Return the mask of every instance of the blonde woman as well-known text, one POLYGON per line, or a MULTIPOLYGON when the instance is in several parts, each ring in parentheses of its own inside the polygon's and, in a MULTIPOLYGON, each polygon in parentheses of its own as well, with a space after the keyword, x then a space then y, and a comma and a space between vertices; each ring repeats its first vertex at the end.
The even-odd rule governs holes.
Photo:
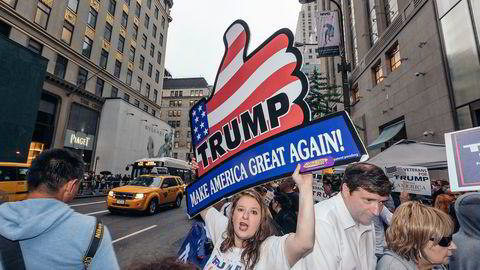
POLYGON ((376 269, 379 270, 423 270, 430 269, 434 266, 447 264, 457 246, 452 241, 452 236, 454 225, 452 220, 449 215, 433 207, 427 206, 415 201, 411 201, 403 204, 396 210, 393 216, 391 225, 388 229, 386 235, 386 240, 388 249, 378 263, 376 269))

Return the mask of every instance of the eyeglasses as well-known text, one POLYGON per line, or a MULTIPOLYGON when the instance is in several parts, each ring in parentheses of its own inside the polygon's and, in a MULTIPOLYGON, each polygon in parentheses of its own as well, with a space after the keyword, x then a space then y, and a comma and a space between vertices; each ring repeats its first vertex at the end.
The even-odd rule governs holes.
MULTIPOLYGON (((438 245, 442 246, 443 247, 449 247, 449 246, 452 241, 452 236, 447 236, 449 237, 442 237, 438 243, 438 245)), ((436 241, 432 238, 429 240, 434 241, 436 241)))

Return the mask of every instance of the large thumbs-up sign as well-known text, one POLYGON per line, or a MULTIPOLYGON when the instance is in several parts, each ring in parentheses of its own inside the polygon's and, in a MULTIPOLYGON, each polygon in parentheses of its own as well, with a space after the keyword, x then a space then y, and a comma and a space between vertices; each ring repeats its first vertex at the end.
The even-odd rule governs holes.
POLYGON ((236 20, 227 30, 224 35, 225 52, 218 71, 214 87, 208 100, 203 99, 190 109, 192 137, 195 155, 199 165, 198 174, 200 176, 227 159, 268 138, 299 125, 310 121, 310 110, 304 99, 308 91, 308 83, 306 77, 300 70, 302 59, 300 52, 292 46, 294 39, 290 30, 282 29, 276 32, 251 53, 247 55, 250 34, 248 26, 243 20, 236 20))

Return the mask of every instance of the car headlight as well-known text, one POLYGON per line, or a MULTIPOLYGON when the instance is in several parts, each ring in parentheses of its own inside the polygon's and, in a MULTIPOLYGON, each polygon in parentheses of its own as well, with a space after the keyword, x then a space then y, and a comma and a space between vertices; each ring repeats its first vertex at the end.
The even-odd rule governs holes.
POLYGON ((113 191, 109 191, 108 196, 113 197, 114 197, 114 192, 113 191))
POLYGON ((144 194, 143 193, 139 193, 135 195, 135 199, 143 199, 144 198, 144 194))

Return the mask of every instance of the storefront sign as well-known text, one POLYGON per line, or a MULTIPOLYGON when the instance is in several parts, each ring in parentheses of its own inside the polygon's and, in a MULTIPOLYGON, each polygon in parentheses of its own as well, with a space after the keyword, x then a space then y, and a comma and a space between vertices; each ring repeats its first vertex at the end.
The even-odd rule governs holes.
POLYGON ((212 93, 208 100, 202 99, 190 109, 190 117, 195 154, 199 166, 197 180, 187 187, 187 213, 193 216, 225 197, 246 189, 292 174, 297 164, 301 164, 301 172, 315 171, 368 159, 368 155, 347 112, 339 112, 311 122, 310 108, 304 100, 308 93, 308 82, 305 76, 300 70, 302 59, 300 52, 293 45, 294 36, 289 29, 281 29, 275 33, 249 55, 247 51, 250 33, 247 24, 239 19, 229 27, 224 36, 226 52, 220 66, 212 93))
POLYGON ((94 136, 93 135, 89 135, 81 132, 76 132, 72 130, 67 129, 65 137, 64 146, 78 149, 91 150, 93 149, 94 140, 94 136))
POLYGON ((459 191, 465 191, 480 190, 480 127, 473 128, 445 134, 445 138, 447 159, 450 185, 452 191, 456 192, 459 191))
POLYGON ((413 194, 426 195, 431 195, 431 183, 429 175, 427 168, 423 167, 396 166, 395 166, 391 167, 385 167, 386 174, 394 185, 393 192, 405 192, 413 194))

